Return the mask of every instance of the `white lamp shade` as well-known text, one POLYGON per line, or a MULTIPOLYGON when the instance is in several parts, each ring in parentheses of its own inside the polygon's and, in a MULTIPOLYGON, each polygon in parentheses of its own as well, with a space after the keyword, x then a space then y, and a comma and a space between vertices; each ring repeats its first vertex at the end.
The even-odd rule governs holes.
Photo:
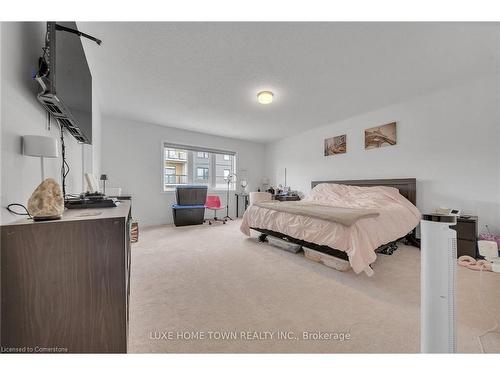
POLYGON ((58 142, 56 138, 44 136, 27 135, 23 137, 23 154, 29 156, 55 158, 59 156, 58 151, 58 142))

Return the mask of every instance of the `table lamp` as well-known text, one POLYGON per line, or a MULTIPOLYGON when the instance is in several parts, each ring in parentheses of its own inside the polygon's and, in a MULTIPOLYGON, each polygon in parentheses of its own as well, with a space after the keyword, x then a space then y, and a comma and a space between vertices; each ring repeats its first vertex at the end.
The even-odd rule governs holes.
POLYGON ((56 158, 59 156, 58 151, 58 143, 56 138, 46 136, 25 135, 23 138, 23 154, 27 156, 40 157, 41 163, 41 173, 42 181, 46 180, 45 179, 44 168, 44 158, 56 158))

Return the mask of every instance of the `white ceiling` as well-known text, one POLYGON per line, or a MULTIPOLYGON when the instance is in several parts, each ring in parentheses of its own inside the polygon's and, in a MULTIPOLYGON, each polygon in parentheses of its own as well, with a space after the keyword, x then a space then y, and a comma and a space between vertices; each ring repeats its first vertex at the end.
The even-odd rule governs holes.
POLYGON ((477 75, 498 72, 499 50, 499 24, 455 23, 171 23, 112 23, 80 23, 79 29, 103 40, 101 47, 85 41, 86 52, 100 93, 100 103, 103 114, 207 133, 257 141, 269 141, 382 107, 433 90, 448 86, 477 75), (275 101, 269 106, 257 104, 256 93, 264 89, 275 92, 275 101))

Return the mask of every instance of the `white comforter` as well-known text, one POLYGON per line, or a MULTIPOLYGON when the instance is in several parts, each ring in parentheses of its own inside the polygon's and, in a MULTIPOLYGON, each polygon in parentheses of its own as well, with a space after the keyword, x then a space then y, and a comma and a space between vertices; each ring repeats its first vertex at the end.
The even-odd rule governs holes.
POLYGON ((378 217, 360 219, 351 226, 347 226, 326 220, 276 211, 251 205, 246 211, 240 228, 243 233, 250 236, 250 227, 270 230, 285 234, 295 238, 320 245, 324 245, 346 252, 353 270, 357 273, 364 271, 369 275, 373 274, 372 269, 368 266, 376 260, 375 250, 380 246, 395 240, 406 235, 418 225, 421 215, 417 208, 399 193, 398 189, 387 187, 361 187, 333 184, 318 184, 304 200, 314 203, 342 207, 376 209, 379 213, 378 217))

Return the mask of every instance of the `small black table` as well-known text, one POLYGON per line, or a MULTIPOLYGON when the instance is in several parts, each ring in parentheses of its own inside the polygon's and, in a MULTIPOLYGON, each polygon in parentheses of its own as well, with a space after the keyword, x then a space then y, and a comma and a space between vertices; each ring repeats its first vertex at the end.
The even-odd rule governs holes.
POLYGON ((235 193, 236 201, 236 216, 238 219, 239 215, 239 198, 240 196, 244 198, 244 206, 245 210, 248 208, 249 200, 248 201, 249 194, 235 193))
POLYGON ((478 258, 477 240, 478 236, 478 216, 459 216, 457 219, 457 224, 455 228, 457 235, 457 257, 464 255, 468 255, 474 258, 478 258))

